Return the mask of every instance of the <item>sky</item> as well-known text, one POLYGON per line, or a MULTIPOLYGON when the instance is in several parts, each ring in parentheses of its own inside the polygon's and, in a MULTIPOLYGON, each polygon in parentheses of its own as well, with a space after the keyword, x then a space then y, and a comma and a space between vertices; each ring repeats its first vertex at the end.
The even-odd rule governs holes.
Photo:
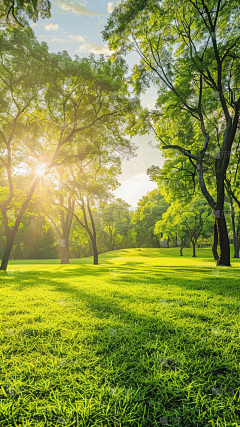
MULTIPOLYGON (((109 55, 110 53, 107 43, 103 41, 101 32, 102 32, 109 16, 118 2, 105 0, 100 1, 94 0, 89 0, 83 3, 70 1, 62 2, 58 0, 53 0, 51 17, 48 19, 39 19, 32 27, 39 41, 45 41, 48 45, 50 51, 56 53, 60 51, 66 50, 73 59, 75 54, 81 57, 88 57, 92 52, 97 56, 100 54, 109 55)), ((122 184, 115 192, 115 196, 124 200, 134 208, 136 208, 140 198, 157 187, 156 183, 151 182, 146 174, 147 168, 152 165, 163 166, 163 158, 159 149, 154 148, 157 142, 153 133, 150 135, 136 136, 131 140, 138 148, 136 157, 122 163, 122 173, 118 181, 122 184)), ((156 100, 156 88, 150 88, 146 93, 141 96, 142 104, 145 107, 153 108, 156 100)), ((137 53, 132 53, 125 58, 131 69, 139 60, 137 53)))

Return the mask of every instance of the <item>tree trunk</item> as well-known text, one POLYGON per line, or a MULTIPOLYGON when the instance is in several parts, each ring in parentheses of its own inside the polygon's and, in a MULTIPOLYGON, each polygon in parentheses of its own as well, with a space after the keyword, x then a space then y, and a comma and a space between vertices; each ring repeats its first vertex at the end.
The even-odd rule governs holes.
POLYGON ((63 247, 62 246, 60 250, 61 260, 61 264, 67 264, 71 263, 69 261, 70 256, 69 251, 68 241, 66 244, 67 245, 63 247))
POLYGON ((92 245, 94 258, 93 261, 93 265, 98 265, 98 253, 97 249, 96 236, 93 235, 92 238, 92 245))
POLYGON ((231 212, 232 222, 233 234, 234 250, 234 258, 239 258, 239 251, 237 235, 236 230, 235 219, 235 215, 234 211, 231 212))
POLYGON ((234 119, 235 123, 231 130, 231 122, 228 123, 224 134, 223 143, 224 150, 222 148, 220 155, 215 160, 215 171, 217 187, 217 204, 207 191, 203 177, 203 173, 202 160, 208 145, 209 137, 204 127, 204 123, 202 121, 202 129, 205 136, 205 147, 198 160, 198 175, 201 191, 211 207, 215 216, 214 231, 214 240, 212 248, 213 255, 217 265, 226 266, 231 266, 230 259, 230 246, 224 211, 224 194, 225 196, 224 187, 225 174, 229 163, 229 157, 225 156, 225 152, 230 152, 233 139, 236 132, 238 118, 238 114, 234 119), (220 250, 220 254, 218 257, 217 247, 219 239, 220 250))
POLYGON ((196 257, 196 243, 193 239, 192 244, 193 253, 192 257, 196 257))
POLYGON ((231 266, 230 259, 230 244, 229 240, 227 227, 225 217, 217 219, 218 230, 219 236, 220 254, 218 262, 218 265, 227 266, 231 266))
POLYGON ((226 266, 231 266, 230 259, 230 247, 228 233, 226 223, 225 216, 216 215, 215 217, 214 230, 214 242, 212 248, 213 255, 217 265, 226 266), (218 256, 217 248, 218 242, 218 238, 219 240, 220 251, 220 255, 218 256))
POLYGON ((214 226, 214 240, 212 248, 212 254, 213 252, 214 259, 216 262, 217 263, 218 261, 218 257, 219 259, 217 250, 218 244, 218 238, 217 221, 215 217, 214 226))
POLYGON ((236 233, 236 241, 237 249, 236 254, 237 254, 236 258, 239 258, 240 241, 240 213, 239 211, 238 222, 236 233))
POLYGON ((237 235, 236 230, 235 217, 235 213, 233 203, 233 198, 232 198, 230 189, 227 183, 225 186, 225 187, 227 191, 230 203, 231 209, 232 228, 233 232, 234 253, 234 258, 239 258, 239 251, 237 235))
POLYGON ((89 234, 91 238, 93 251, 94 258, 93 263, 93 265, 98 265, 98 257, 97 244, 96 229, 93 216, 92 213, 89 201, 87 198, 87 205, 90 219, 92 227, 92 232, 93 233, 89 234))
POLYGON ((1 264, 0 270, 2 270, 6 271, 7 267, 10 257, 12 247, 13 243, 16 233, 11 232, 7 232, 6 239, 6 244, 4 253, 1 264))
POLYGON ((180 256, 183 256, 182 249, 183 251, 184 246, 181 246, 180 251, 180 256))

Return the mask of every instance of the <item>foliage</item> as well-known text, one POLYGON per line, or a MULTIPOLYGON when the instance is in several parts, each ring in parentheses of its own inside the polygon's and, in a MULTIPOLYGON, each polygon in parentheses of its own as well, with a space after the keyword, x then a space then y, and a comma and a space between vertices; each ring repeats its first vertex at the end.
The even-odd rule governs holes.
POLYGON ((101 213, 101 217, 104 228, 107 233, 108 245, 108 251, 112 251, 116 249, 131 247, 135 245, 135 234, 132 229, 133 229, 133 225, 131 222, 132 215, 129 210, 130 206, 127 203, 120 199, 115 199, 117 200, 105 206, 102 206, 101 213))
POLYGON ((49 0, 1 0, 0 11, 0 24, 1 28, 6 29, 6 26, 11 27, 18 26, 16 25, 24 26, 28 25, 28 20, 30 19, 34 22, 36 22, 40 16, 41 19, 48 18, 51 16, 51 4, 49 0))
MULTIPOLYGON (((125 0, 121 2, 111 15, 103 33, 104 39, 109 41, 109 46, 114 52, 113 59, 134 50, 140 55, 140 63, 135 65, 132 75, 132 83, 137 94, 143 93, 152 83, 157 87, 156 109, 148 113, 148 128, 154 127, 161 149, 178 151, 189 159, 198 176, 199 186, 211 209, 224 210, 224 181, 230 158, 234 156, 234 145, 238 127, 240 104, 239 41, 240 5, 238 0, 221 2, 221 0, 206 1, 190 0, 179 0, 173 5, 172 1, 125 0), (206 175, 205 170, 208 163, 207 151, 214 152, 218 151, 214 167, 215 184, 214 188, 216 197, 206 185, 206 175)), ((223 216, 215 221, 215 227, 213 255, 217 263, 230 266, 230 253, 225 218, 223 216), (220 243, 220 257, 217 252, 217 244, 218 238, 220 243)))
POLYGON ((213 234, 213 226, 214 218, 210 209, 205 199, 202 197, 195 196, 189 204, 182 205, 181 201, 173 203, 163 215, 163 219, 161 221, 157 221, 155 227, 155 234, 160 235, 165 239, 176 236, 180 238, 181 242, 181 245, 186 246, 188 241, 193 244, 194 248, 200 236, 203 238, 207 238, 213 234))
POLYGON ((138 203, 138 208, 133 217, 132 220, 136 234, 137 234, 136 239, 137 246, 142 247, 159 247, 159 240, 154 233, 154 229, 156 222, 162 219, 162 214, 167 211, 168 205, 163 197, 158 190, 153 190, 141 199, 138 203))

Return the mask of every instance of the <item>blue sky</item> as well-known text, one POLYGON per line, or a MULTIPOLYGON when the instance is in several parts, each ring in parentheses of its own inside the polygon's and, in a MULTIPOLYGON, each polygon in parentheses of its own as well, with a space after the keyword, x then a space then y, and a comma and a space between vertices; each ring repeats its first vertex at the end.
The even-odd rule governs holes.
MULTIPOLYGON (((40 20, 35 24, 31 24, 39 41, 44 41, 48 44, 50 51, 55 52, 66 50, 73 58, 76 53, 80 57, 89 56, 90 53, 107 55, 110 53, 106 42, 103 41, 101 32, 102 32, 110 14, 118 2, 105 0, 100 1, 90 0, 84 3, 70 1, 62 2, 58 0, 52 1, 52 15, 50 19, 40 20)), ((117 197, 121 197, 133 207, 136 207, 139 199, 149 191, 156 188, 156 184, 149 181, 146 172, 147 168, 152 165, 158 165, 162 167, 163 159, 159 150, 148 145, 148 141, 152 141, 152 145, 156 144, 154 135, 135 136, 132 141, 139 147, 137 151, 137 156, 129 161, 124 161, 122 165, 122 174, 119 179, 121 185, 115 193, 117 197)), ((153 109, 156 98, 156 88, 151 88, 142 97, 143 106, 148 106, 153 109)), ((130 68, 139 60, 136 53, 132 53, 126 58, 130 68)))

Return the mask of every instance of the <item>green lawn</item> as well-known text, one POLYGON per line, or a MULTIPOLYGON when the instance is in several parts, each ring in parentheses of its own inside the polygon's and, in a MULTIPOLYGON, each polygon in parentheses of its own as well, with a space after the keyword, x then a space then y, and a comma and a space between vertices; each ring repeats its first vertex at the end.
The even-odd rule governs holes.
POLYGON ((100 255, 100 266, 93 266, 91 258, 71 260, 71 265, 61 266, 59 260, 39 261, 11 261, 7 272, 0 272, 1 305, 0 426, 37 427, 70 426, 190 426, 240 426, 240 355, 239 326, 240 260, 232 260, 232 268, 217 268, 212 258, 211 249, 197 249, 197 258, 191 258, 191 249, 184 249, 184 257, 179 257, 179 249, 128 249, 100 255))

